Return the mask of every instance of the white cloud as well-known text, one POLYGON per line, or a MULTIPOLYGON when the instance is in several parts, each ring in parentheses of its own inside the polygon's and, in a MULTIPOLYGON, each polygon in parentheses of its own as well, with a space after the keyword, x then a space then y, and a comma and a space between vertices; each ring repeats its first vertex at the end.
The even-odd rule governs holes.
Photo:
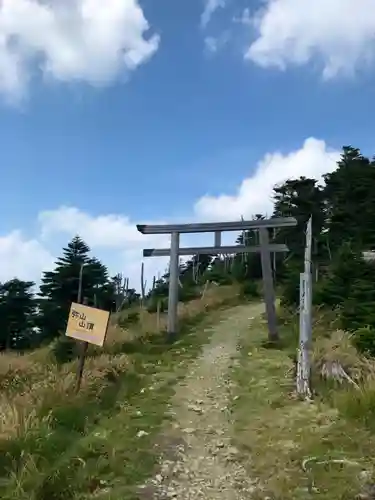
MULTIPOLYGON (((55 210, 43 211, 38 216, 39 230, 33 239, 26 239, 18 230, 0 238, 0 281, 17 276, 22 279, 30 279, 38 282, 43 271, 53 268, 54 261, 60 255, 61 249, 74 235, 79 234, 92 249, 92 253, 103 261, 109 268, 111 274, 121 272, 128 276, 133 287, 140 288, 140 270, 143 248, 160 248, 169 247, 169 235, 142 235, 136 229, 136 222, 124 215, 116 214, 106 214, 95 216, 73 207, 63 206, 55 210)), ((218 196, 205 196, 198 200, 188 218, 195 221, 214 220, 238 220, 240 216, 249 217, 256 213, 272 213, 272 190, 274 185, 295 177, 304 176, 320 179, 323 174, 334 170, 340 152, 329 149, 324 141, 310 138, 305 141, 300 149, 284 154, 276 152, 266 154, 258 164, 254 174, 242 182, 235 194, 225 193, 218 196)), ((168 258, 146 258, 145 263, 145 274, 149 285, 152 281, 152 277, 164 272, 168 262, 168 258)), ((210 245, 213 241, 213 235, 196 234, 198 235, 181 235, 181 246, 191 246, 210 245)), ((231 244, 235 235, 224 235, 223 242, 231 244)))
POLYGON ((15 277, 31 281, 38 280, 42 271, 49 269, 52 265, 54 260, 52 256, 44 246, 36 239, 25 239, 22 235, 20 231, 14 231, 9 234, 4 236, 0 236, 0 282, 6 281, 15 277))
POLYGON ((206 27, 210 21, 214 13, 220 8, 224 8, 226 4, 226 0, 205 0, 205 5, 204 10, 201 16, 201 25, 202 27, 206 27))
POLYGON ((209 36, 205 37, 204 40, 205 49, 208 54, 215 54, 220 50, 228 43, 230 38, 228 32, 225 32, 220 35, 215 37, 209 36))
POLYGON ((323 65, 323 77, 327 79, 342 74, 348 74, 352 73, 373 59, 375 54, 375 12, 373 0, 314 0, 265 0, 265 4, 252 18, 246 15, 246 24, 251 24, 257 30, 258 36, 246 52, 246 58, 263 67, 276 67, 283 70, 290 65, 304 65, 314 60, 319 60, 323 65))
POLYGON ((278 153, 268 153, 258 164, 254 174, 242 182, 235 194, 230 195, 226 193, 218 196, 203 196, 195 205, 195 213, 200 219, 219 220, 237 220, 242 216, 250 218, 255 214, 259 213, 271 215, 273 205, 272 200, 272 192, 274 185, 281 183, 290 178, 297 178, 301 176, 312 177, 320 180, 322 175, 336 169, 336 163, 341 153, 329 149, 324 141, 309 137, 304 143, 302 148, 285 155, 278 153))
POLYGON ((146 38, 149 25, 137 0, 58 0, 51 2, 44 0, 2 0, 0 7, 0 91, 15 100, 23 96, 34 71, 39 68, 45 77, 54 79, 62 82, 81 81, 94 85, 103 85, 112 81, 122 72, 130 71, 149 59, 157 49, 159 44, 159 35, 146 38))
POLYGON ((217 38, 210 36, 209 37, 205 37, 204 42, 206 51, 209 53, 216 53, 219 47, 218 40, 217 38))
POLYGON ((47 239, 55 233, 66 233, 70 238, 78 233, 93 246, 97 246, 115 248, 132 247, 144 243, 147 237, 138 232, 135 223, 130 221, 128 217, 114 214, 102 215, 95 217, 78 209, 79 208, 63 206, 55 210, 43 211, 37 216, 40 224, 43 237, 47 239))
MULTIPOLYGON (((123 272, 129 277, 130 283, 139 288, 140 278, 140 270, 142 259, 142 248, 168 248, 170 243, 169 235, 144 235, 137 231, 136 224, 141 221, 131 221, 127 216, 116 214, 110 214, 94 216, 74 207, 63 206, 55 210, 43 211, 37 216, 40 226, 41 238, 46 244, 57 237, 65 242, 78 233, 91 248, 94 255, 102 259, 112 274, 123 272)), ((164 272, 168 260, 164 258, 148 258, 144 260, 145 266, 145 275, 150 285, 153 275, 157 276, 158 272, 164 272)))

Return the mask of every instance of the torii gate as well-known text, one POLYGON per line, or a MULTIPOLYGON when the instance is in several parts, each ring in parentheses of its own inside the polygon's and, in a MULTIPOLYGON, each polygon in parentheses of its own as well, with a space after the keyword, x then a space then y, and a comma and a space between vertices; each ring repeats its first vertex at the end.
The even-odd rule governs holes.
POLYGON ((275 295, 271 263, 271 252, 288 252, 288 247, 283 244, 270 244, 268 228, 277 228, 294 226, 298 223, 294 217, 245 221, 202 223, 162 225, 137 225, 137 230, 143 234, 171 234, 171 249, 143 249, 143 257, 153 257, 170 256, 168 315, 167 331, 169 340, 173 341, 177 333, 177 317, 179 270, 179 256, 187 256, 203 254, 208 255, 213 255, 221 253, 227 254, 250 253, 261 253, 261 260, 264 295, 270 341, 274 342, 279 340, 276 317, 275 295), (232 231, 245 231, 247 230, 258 230, 260 246, 248 246, 243 245, 229 246, 221 246, 221 233, 232 231), (214 233, 214 247, 198 247, 180 248, 180 233, 207 233, 214 233))

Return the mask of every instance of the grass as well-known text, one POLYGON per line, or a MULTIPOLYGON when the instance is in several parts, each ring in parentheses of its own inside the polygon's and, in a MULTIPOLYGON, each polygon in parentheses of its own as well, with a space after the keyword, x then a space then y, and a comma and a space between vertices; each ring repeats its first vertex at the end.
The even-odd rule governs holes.
MULTIPOLYGON (((318 498, 322 500, 352 500, 361 492, 365 492, 367 483, 373 482, 375 462, 374 454, 375 436, 372 431, 359 416, 367 413, 370 407, 375 408, 375 392, 371 391, 371 397, 367 397, 365 393, 350 387, 330 389, 317 396, 312 403, 300 401, 294 397, 294 365, 292 357, 296 343, 294 325, 285 321, 281 329, 284 337, 284 347, 279 349, 265 349, 262 345, 265 326, 263 321, 254 325, 242 345, 239 365, 233 369, 233 377, 237 383, 233 399, 234 443, 243 453, 243 461, 251 476, 258 480, 258 490, 253 499, 269 498, 275 500, 318 498), (312 458, 307 464, 304 471, 303 462, 312 458), (326 398, 328 393, 337 395, 326 398)), ((327 321, 315 325, 315 331, 320 329, 321 339, 328 338, 327 321)))
POLYGON ((237 291, 227 286, 206 294, 204 301, 195 301, 183 307, 180 316, 183 328, 178 340, 172 345, 166 345, 162 320, 160 331, 155 331, 155 316, 148 315, 142 324, 125 330, 112 325, 108 342, 103 351, 93 348, 89 350, 81 392, 74 394, 76 361, 61 366, 54 362, 50 350, 44 349, 25 356, 4 355, 0 357, 0 497, 4 500, 80 500, 97 498, 103 500, 136 500, 138 484, 151 474, 158 455, 158 449, 154 443, 163 423, 168 417, 168 403, 177 380, 184 376, 190 360, 196 356, 209 337, 209 325, 224 313, 218 310, 239 301, 237 291), (212 309, 216 314, 207 314, 212 309))

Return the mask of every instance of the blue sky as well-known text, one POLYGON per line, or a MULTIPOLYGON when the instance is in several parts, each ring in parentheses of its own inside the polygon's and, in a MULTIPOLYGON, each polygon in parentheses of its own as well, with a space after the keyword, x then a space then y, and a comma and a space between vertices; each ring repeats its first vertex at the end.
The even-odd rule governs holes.
MULTIPOLYGON (((355 7, 351 0, 283 0, 189 0, 143 0, 72 0, 63 4, 57 0, 49 5, 32 0, 5 0, 0 8, 0 32, 8 44, 0 43, 0 114, 2 195, 0 201, 0 280, 15 276, 38 280, 41 271, 50 267, 61 247, 78 231, 112 270, 124 272, 138 280, 142 246, 166 245, 165 239, 140 237, 133 228, 138 221, 231 219, 269 210, 272 185, 294 175, 319 175, 334 168, 341 145, 353 144, 371 156, 375 151, 373 146, 374 48, 375 15, 371 0, 360 0, 355 7)), ((153 261, 147 269, 150 275, 166 263, 153 261)))

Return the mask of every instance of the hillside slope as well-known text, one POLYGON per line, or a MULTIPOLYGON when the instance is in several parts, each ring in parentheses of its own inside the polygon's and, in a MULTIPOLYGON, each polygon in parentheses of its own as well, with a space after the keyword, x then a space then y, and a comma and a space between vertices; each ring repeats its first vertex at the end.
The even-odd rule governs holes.
POLYGON ((191 361, 198 356, 211 334, 209 326, 227 316, 229 304, 238 303, 241 298, 233 287, 223 287, 206 294, 204 298, 185 304, 181 312, 181 333, 175 345, 166 345, 163 328, 164 316, 160 322, 161 331, 155 331, 156 318, 146 314, 142 322, 127 329, 113 327, 104 349, 90 349, 85 369, 81 391, 75 395, 75 375, 78 362, 59 364, 48 347, 24 356, 6 354, 0 355, 0 497, 5 500, 79 500, 93 498, 118 498, 122 500, 137 499, 136 488, 153 470, 158 451, 153 446, 167 415, 167 405, 174 392, 174 385, 187 373, 191 361))

